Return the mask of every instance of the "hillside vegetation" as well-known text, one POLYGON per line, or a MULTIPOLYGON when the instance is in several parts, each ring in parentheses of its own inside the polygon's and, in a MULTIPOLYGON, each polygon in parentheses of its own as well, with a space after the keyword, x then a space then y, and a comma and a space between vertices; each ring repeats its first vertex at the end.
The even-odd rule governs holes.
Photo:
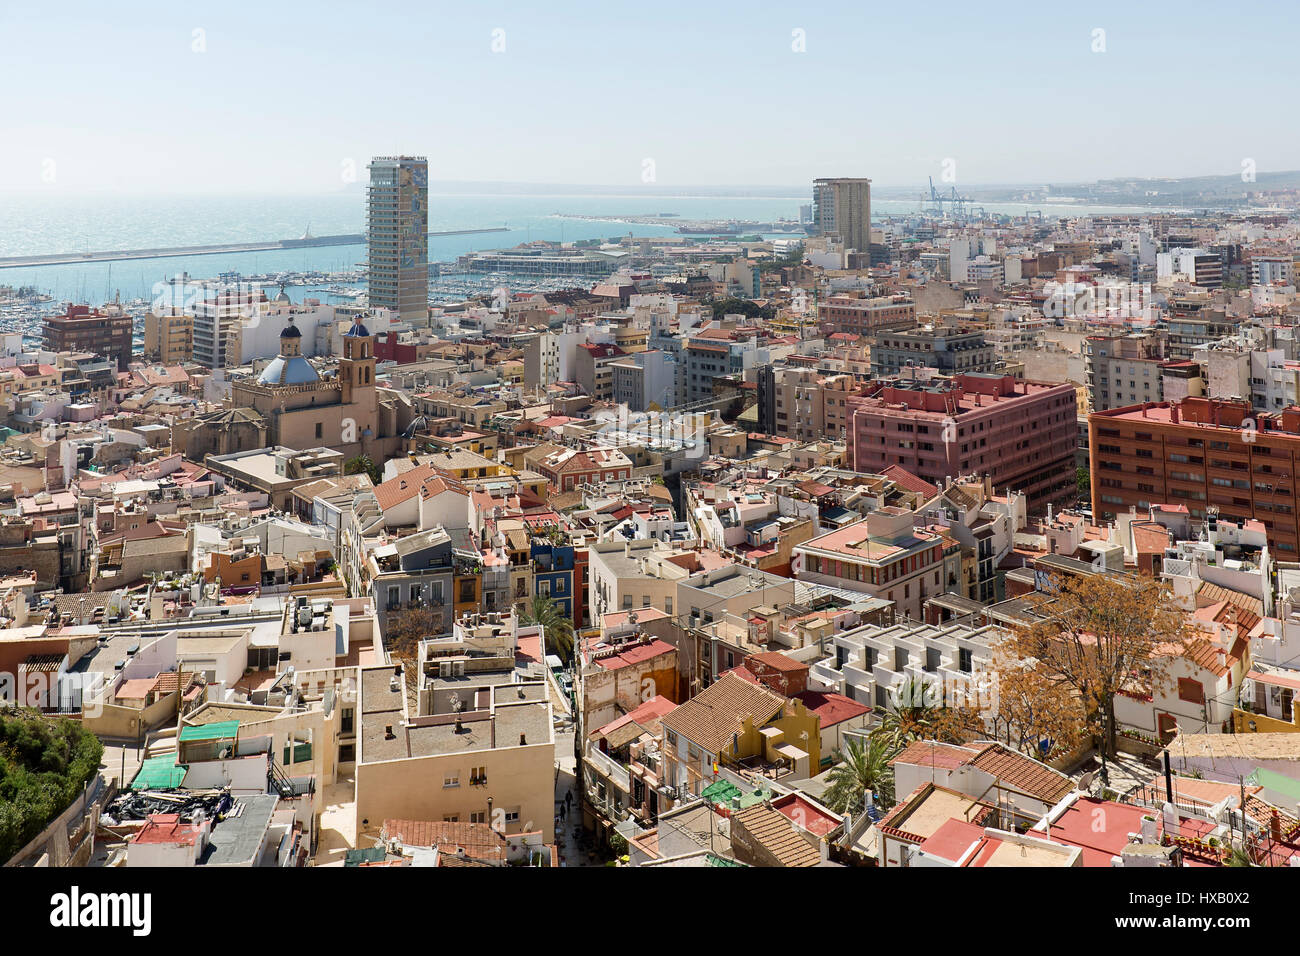
POLYGON ((64 718, 49 718, 32 711, 0 710, 0 861, 7 860, 35 837, 76 799, 85 784, 96 775, 103 753, 102 743, 76 721, 64 718))

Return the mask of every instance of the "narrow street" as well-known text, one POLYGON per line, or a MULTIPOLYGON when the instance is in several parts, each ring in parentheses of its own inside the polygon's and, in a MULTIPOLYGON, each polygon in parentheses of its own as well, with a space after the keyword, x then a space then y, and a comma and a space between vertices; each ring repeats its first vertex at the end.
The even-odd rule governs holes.
POLYGON ((555 812, 556 843, 560 866, 583 866, 586 862, 579 848, 575 834, 581 829, 581 801, 577 786, 576 760, 574 754, 575 727, 567 717, 555 729, 556 768, 555 781, 555 812))

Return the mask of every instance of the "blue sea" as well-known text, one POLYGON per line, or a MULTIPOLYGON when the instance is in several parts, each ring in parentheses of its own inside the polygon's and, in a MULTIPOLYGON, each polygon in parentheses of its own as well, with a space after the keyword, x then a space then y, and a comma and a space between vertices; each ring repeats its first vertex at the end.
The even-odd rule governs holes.
MULTIPOLYGON (((0 196, 0 256, 12 256, 261 241, 365 232, 365 190, 358 189, 321 196, 69 196, 56 192, 0 196)), ((662 187, 644 189, 483 184, 430 184, 430 231, 507 227, 505 232, 435 238, 429 242, 429 260, 448 262, 469 251, 507 247, 538 239, 565 241, 636 235, 672 234, 674 227, 618 222, 619 216, 653 216, 669 213, 684 219, 797 220, 800 205, 811 200, 796 187, 676 190, 662 187)), ((96 302, 150 298, 155 283, 186 273, 195 279, 212 278, 226 272, 255 275, 287 271, 342 271, 362 266, 366 249, 359 245, 0 269, 0 285, 33 286, 60 301, 96 302)), ((917 201, 873 199, 873 212, 881 215, 918 211, 917 201)), ((1064 205, 1043 211, 1045 215, 1120 209, 1064 205)), ((1024 203, 985 206, 991 212, 1019 214, 1031 208, 1024 203)))

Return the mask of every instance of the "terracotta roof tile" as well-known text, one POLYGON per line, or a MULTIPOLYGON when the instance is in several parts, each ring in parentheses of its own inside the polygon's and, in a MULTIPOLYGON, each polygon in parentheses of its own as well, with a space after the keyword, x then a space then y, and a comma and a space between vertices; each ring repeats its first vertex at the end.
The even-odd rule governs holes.
POLYGON ((732 817, 732 833, 734 842, 738 825, 756 843, 779 861, 780 865, 787 867, 814 867, 822 861, 819 850, 800 834, 786 816, 764 803, 758 803, 736 813, 732 817))
POLYGON ((985 748, 969 764, 995 776, 1004 788, 1013 789, 1033 796, 1048 804, 1055 805, 1075 788, 1071 778, 1049 767, 999 744, 994 744, 985 748))
POLYGON ((746 719, 752 719, 755 726, 763 726, 783 709, 786 699, 761 686, 750 683, 729 671, 699 694, 663 717, 664 728, 675 732, 712 754, 718 754, 730 747, 733 735, 739 733, 746 719))

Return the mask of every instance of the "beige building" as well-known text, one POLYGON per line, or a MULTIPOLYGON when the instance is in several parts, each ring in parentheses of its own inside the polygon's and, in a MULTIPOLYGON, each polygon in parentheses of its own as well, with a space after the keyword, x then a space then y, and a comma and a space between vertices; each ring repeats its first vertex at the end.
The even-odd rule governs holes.
POLYGON ((146 314, 143 347, 143 356, 164 365, 182 364, 192 360, 194 320, 192 315, 156 315, 151 312, 146 314))
POLYGON ((843 439, 847 434, 848 412, 847 397, 855 392, 857 384, 852 375, 843 374, 827 376, 813 369, 787 368, 767 369, 759 369, 760 397, 759 430, 765 433, 805 441, 816 441, 824 438, 843 439))
POLYGON ((374 341, 359 315, 343 338, 343 353, 335 376, 323 377, 301 353, 302 332, 291 321, 280 335, 280 354, 265 367, 255 380, 231 383, 231 408, 252 408, 268 421, 267 443, 300 449, 324 445, 338 450, 348 457, 365 453, 377 462, 393 454, 400 444, 400 430, 409 422, 410 414, 402 415, 393 392, 379 392, 375 379, 374 341))
POLYGON ((514 635, 498 633, 480 637, 460 631, 452 638, 424 642, 421 648, 418 674, 412 686, 399 666, 388 665, 362 669, 358 705, 360 726, 355 770, 357 834, 377 833, 386 818, 487 824, 507 836, 540 831, 546 843, 554 842, 554 744, 549 684, 516 667, 514 635))
POLYGON ((598 622, 607 613, 653 607, 671 616, 680 613, 681 609, 674 606, 679 582, 688 577, 691 572, 685 564, 675 563, 672 559, 687 553, 655 540, 600 542, 589 546, 589 602, 593 621, 598 622))

